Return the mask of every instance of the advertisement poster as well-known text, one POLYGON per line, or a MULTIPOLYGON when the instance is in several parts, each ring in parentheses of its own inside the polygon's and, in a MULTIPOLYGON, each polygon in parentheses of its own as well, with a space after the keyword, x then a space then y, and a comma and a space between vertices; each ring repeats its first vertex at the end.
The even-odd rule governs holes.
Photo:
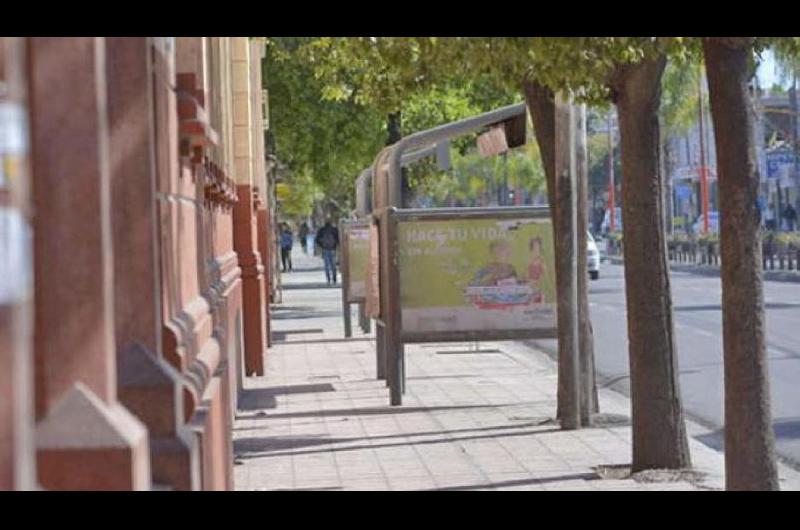
POLYGON ((400 278, 402 327, 404 333, 471 331, 507 331, 553 329, 556 325, 555 269, 551 219, 514 219, 477 219, 402 221, 398 222, 398 246, 400 278))
POLYGON ((380 306, 379 275, 380 271, 379 260, 380 255, 379 253, 378 228, 377 224, 372 224, 369 229, 370 233, 369 240, 369 258, 365 312, 371 318, 376 319, 380 317, 380 306))
POLYGON ((370 232, 369 227, 349 227, 347 231, 348 273, 349 284, 348 285, 349 302, 355 302, 364 300, 366 296, 366 285, 370 254, 370 232))

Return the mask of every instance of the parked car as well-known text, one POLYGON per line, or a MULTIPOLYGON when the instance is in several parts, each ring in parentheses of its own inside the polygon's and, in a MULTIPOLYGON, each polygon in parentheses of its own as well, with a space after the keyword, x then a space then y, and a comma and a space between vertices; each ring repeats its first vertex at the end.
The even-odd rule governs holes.
MULTIPOLYGON (((719 211, 709 211, 709 232, 714 233, 719 233, 719 211)), ((702 213, 694 223, 693 228, 693 234, 702 234, 704 221, 704 217, 702 213)))
POLYGON ((587 231, 587 267, 592 280, 597 280, 599 277, 600 260, 600 255, 598 247, 591 233, 587 231))

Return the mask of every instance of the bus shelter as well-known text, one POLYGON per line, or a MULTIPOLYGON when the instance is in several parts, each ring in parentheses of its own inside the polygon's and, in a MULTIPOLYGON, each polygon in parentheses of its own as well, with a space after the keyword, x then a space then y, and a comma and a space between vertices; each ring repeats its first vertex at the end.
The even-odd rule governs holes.
POLYGON ((436 144, 486 127, 493 134, 526 118, 525 104, 517 104, 410 135, 378 153, 372 168, 372 220, 366 299, 367 314, 376 321, 376 346, 379 375, 383 367, 390 390, 390 405, 401 405, 405 382, 404 344, 409 343, 557 337, 554 247, 552 222, 547 208, 518 207, 403 209, 401 170, 406 152, 415 149, 434 148, 436 144))

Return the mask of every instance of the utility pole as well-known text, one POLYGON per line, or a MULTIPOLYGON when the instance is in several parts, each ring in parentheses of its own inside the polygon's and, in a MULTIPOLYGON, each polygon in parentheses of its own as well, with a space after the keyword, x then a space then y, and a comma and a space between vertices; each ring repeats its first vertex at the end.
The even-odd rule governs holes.
MULTIPOLYGON (((800 208, 800 161, 798 161, 798 112, 797 89, 797 67, 793 66, 793 82, 790 94, 790 103, 792 112, 791 116, 792 136, 792 142, 794 158, 794 173, 796 190, 795 203, 800 208)), ((777 216, 780 220, 780 211, 777 216)))
POLYGON ((614 150, 611 112, 610 110, 607 118, 608 128, 608 139, 609 161, 609 200, 610 224, 610 232, 616 232, 615 207, 615 184, 614 161, 614 150))
POLYGON ((703 78, 702 74, 698 77, 699 83, 699 129, 700 161, 700 180, 703 223, 703 234, 707 234, 709 230, 708 192, 708 188, 706 164, 704 134, 704 106, 702 84, 703 78))
POLYGON ((503 173, 504 171, 502 190, 503 195, 501 205, 503 206, 507 206, 509 202, 508 174, 507 157, 508 151, 502 152, 503 164, 503 173))

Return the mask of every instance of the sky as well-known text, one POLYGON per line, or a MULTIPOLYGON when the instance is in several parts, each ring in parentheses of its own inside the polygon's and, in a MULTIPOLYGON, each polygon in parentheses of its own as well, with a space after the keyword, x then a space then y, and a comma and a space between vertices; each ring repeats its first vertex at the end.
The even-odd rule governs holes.
POLYGON ((768 89, 775 83, 779 83, 777 72, 775 70, 775 63, 771 50, 766 50, 763 55, 763 60, 757 71, 757 75, 759 79, 760 85, 763 89, 768 89))

